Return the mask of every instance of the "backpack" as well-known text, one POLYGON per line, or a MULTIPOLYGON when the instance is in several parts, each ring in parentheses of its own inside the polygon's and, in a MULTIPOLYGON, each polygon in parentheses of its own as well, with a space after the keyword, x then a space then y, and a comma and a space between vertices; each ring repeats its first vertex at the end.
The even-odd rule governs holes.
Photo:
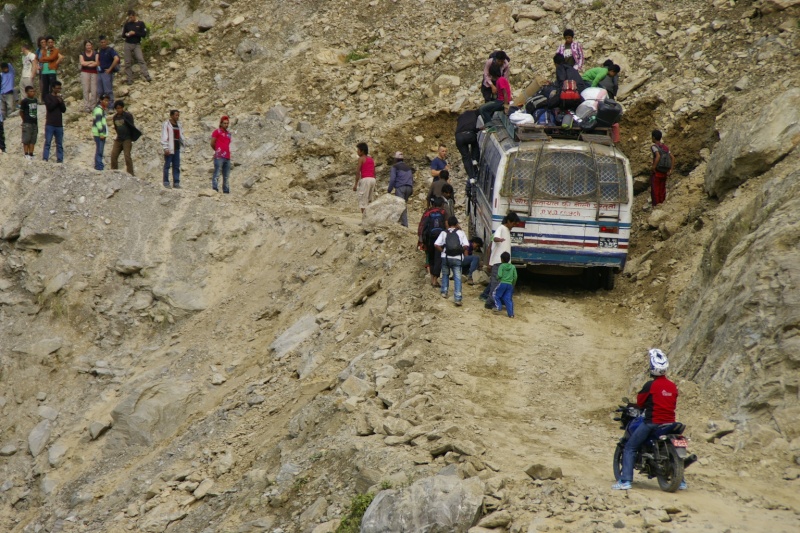
POLYGON ((669 172, 672 166, 672 158, 668 148, 664 149, 661 145, 657 144, 656 143, 656 147, 660 155, 660 158, 656 166, 655 170, 661 173, 665 173, 669 172))
POLYGON ((426 242, 432 244, 438 237, 440 233, 444 230, 445 222, 445 216, 443 212, 439 211, 433 211, 428 216, 423 233, 423 237, 425 237, 426 242))
POLYGON ((551 126, 555 125, 555 116, 553 112, 549 109, 539 109, 535 111, 534 118, 537 125, 551 126))
POLYGON ((448 232, 446 236, 444 249, 445 249, 446 256, 454 257, 463 255, 463 248, 461 244, 459 235, 457 234, 457 230, 451 231, 453 232, 448 232))

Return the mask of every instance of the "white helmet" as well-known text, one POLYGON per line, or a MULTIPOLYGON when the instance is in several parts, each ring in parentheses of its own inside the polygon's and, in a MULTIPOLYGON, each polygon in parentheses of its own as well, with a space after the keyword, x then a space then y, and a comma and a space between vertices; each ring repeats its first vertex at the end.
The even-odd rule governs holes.
POLYGON ((648 351, 650 362, 650 374, 654 376, 664 376, 669 368, 669 362, 665 354, 660 349, 652 348, 648 351))

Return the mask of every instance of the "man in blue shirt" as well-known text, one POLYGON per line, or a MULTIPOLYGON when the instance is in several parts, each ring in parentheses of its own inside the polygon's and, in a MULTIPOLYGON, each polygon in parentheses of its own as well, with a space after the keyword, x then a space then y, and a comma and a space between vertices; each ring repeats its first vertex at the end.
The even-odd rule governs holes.
POLYGON ((0 64, 0 113, 5 121, 15 110, 15 97, 14 93, 15 79, 15 72, 13 66, 9 63, 4 62, 0 64))
POLYGON ((120 60, 119 56, 114 48, 110 47, 106 36, 102 35, 99 37, 100 45, 100 49, 98 52, 99 65, 97 94, 107 94, 109 97, 109 111, 114 109, 113 81, 115 70, 117 70, 120 60))
POLYGON ((447 150, 446 146, 440 144, 438 148, 438 152, 437 156, 431 162, 430 169, 431 167, 431 175, 434 179, 434 181, 438 179, 439 174, 442 170, 446 170, 450 171, 450 167, 446 160, 447 154, 447 150))

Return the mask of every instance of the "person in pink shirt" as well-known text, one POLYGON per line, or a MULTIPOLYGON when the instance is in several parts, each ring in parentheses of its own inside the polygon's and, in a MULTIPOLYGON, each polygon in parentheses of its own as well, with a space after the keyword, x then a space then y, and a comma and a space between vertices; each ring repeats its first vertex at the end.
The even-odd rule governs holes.
POLYGON ((357 191, 359 206, 363 215, 368 204, 374 200, 376 187, 375 172, 375 161, 368 155, 369 151, 367 144, 363 142, 356 145, 358 157, 358 170, 355 183, 354 182, 353 191, 357 191))
POLYGON ((565 42, 557 48, 556 53, 564 56, 566 64, 573 67, 579 72, 583 71, 584 63, 584 53, 581 44, 574 40, 574 31, 571 29, 565 29, 563 35, 565 42))
POLYGON ((510 58, 504 51, 500 50, 492 52, 484 65, 483 76, 481 87, 481 92, 484 98, 484 101, 488 103, 496 98, 497 90, 496 86, 489 72, 492 65, 498 65, 501 70, 501 75, 507 79, 509 74, 509 66, 510 58))
POLYGON ((481 106, 479 109, 484 125, 489 123, 496 111, 505 110, 512 100, 511 88, 507 79, 502 75, 501 68, 497 65, 490 66, 490 74, 497 89, 497 93, 495 99, 481 106))
POLYGON ((222 116, 219 124, 219 128, 212 133, 210 144, 214 152, 214 171, 212 179, 212 189, 218 192, 218 177, 221 170, 223 177, 223 193, 227 194, 230 192, 229 185, 229 177, 231 165, 231 151, 230 147, 231 141, 231 134, 228 129, 230 120, 228 116, 222 116))

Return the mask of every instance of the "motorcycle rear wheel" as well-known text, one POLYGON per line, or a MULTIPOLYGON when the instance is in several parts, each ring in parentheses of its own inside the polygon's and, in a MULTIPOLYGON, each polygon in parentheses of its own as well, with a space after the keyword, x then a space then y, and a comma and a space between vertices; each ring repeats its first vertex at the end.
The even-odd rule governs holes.
POLYGON ((623 460, 623 452, 624 448, 621 444, 617 444, 614 454, 613 459, 613 471, 615 480, 619 481, 621 477, 623 460))
POLYGON ((684 463, 670 442, 666 446, 668 453, 667 461, 658 466, 657 477, 660 489, 666 492, 673 492, 677 491, 684 477, 684 463))

